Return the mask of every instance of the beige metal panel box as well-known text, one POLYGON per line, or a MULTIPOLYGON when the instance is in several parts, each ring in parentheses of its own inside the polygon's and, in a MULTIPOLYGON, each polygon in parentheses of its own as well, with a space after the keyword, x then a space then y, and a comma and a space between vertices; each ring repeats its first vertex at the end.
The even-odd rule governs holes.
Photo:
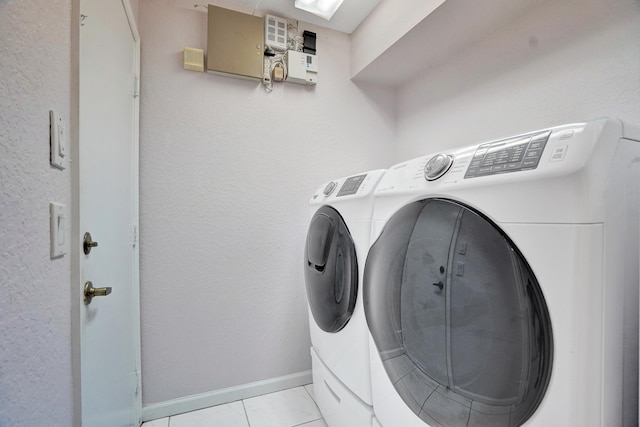
POLYGON ((261 79, 263 75, 264 65, 263 55, 264 33, 264 22, 263 18, 250 15, 215 6, 209 4, 208 9, 207 69, 208 72, 229 74, 238 77, 261 79))

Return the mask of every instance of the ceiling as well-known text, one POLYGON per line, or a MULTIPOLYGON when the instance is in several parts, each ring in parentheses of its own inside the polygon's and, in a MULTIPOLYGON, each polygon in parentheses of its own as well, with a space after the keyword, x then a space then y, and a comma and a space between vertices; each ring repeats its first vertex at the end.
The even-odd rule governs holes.
POLYGON ((246 10, 258 10, 284 18, 293 19, 350 34, 355 30, 358 26, 378 4, 381 0, 343 0, 342 4, 329 22, 312 14, 294 7, 294 0, 211 0, 207 1, 199 0, 193 0, 193 3, 206 3, 222 7, 233 8, 239 7, 246 10))

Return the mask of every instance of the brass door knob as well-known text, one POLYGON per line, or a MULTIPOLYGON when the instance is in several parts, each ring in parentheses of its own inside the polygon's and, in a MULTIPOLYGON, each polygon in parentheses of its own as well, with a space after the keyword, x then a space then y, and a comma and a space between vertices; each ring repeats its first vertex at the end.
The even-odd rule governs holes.
POLYGON ((93 298, 99 296, 106 296, 110 294, 112 290, 112 287, 94 288, 91 281, 86 281, 84 288, 84 302, 86 305, 90 304, 93 298))
POLYGON ((83 240, 83 248, 84 254, 88 255, 93 247, 97 247, 98 246, 98 242, 97 241, 93 241, 92 238, 91 234, 87 231, 84 235, 83 240))

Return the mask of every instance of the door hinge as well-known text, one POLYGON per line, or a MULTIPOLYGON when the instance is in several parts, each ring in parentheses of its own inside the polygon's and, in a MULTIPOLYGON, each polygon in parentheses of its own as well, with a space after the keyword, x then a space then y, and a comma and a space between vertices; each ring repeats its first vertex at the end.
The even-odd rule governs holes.
POLYGON ((135 371, 136 381, 135 394, 136 396, 140 394, 141 384, 141 378, 140 371, 135 371))
POLYGON ((138 240, 138 227, 137 225, 133 225, 132 228, 132 246, 135 247, 137 246, 138 240))
POLYGON ((130 374, 131 388, 133 392, 134 396, 138 396, 140 394, 141 388, 141 378, 140 371, 134 371, 134 372, 130 374))
POLYGON ((134 90, 133 94, 134 98, 136 98, 140 96, 140 80, 138 76, 134 76, 134 90))

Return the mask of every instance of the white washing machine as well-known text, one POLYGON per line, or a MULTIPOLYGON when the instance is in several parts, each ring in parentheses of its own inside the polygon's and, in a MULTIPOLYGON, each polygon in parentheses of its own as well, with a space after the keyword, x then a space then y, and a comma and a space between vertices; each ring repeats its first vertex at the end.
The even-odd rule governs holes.
POLYGON ((384 427, 397 427, 600 426, 638 426, 638 277, 640 153, 640 129, 617 120, 607 119, 555 127, 411 160, 390 168, 376 188, 371 248, 365 265, 364 300, 366 318, 371 334, 371 359, 373 403, 376 420, 384 427))
POLYGON ((361 291, 365 258, 369 249, 373 208, 373 191, 383 175, 385 170, 375 170, 335 180, 323 185, 315 192, 310 201, 312 217, 310 222, 305 249, 304 269, 309 311, 313 381, 316 401, 329 427, 350 427, 371 426, 373 414, 369 357, 369 336, 364 315, 361 291))

